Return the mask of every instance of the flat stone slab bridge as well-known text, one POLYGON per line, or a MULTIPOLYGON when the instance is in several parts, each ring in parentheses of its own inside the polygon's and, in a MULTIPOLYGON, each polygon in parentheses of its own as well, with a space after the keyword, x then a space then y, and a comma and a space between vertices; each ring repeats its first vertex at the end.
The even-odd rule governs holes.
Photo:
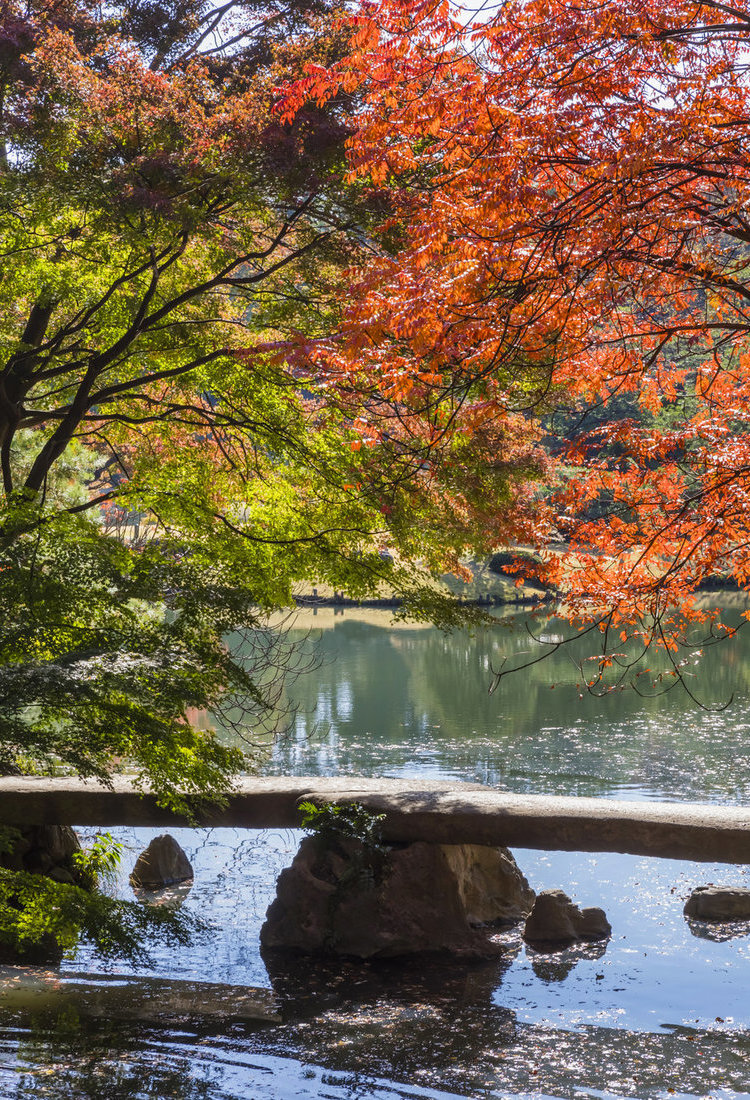
POLYGON ((369 778, 241 777, 223 807, 204 810, 191 822, 157 806, 154 795, 140 793, 130 779, 115 776, 110 787, 74 778, 0 777, 0 825, 27 824, 65 824, 83 826, 172 826, 190 824, 260 828, 291 828, 300 826, 299 802, 359 802, 384 816, 383 835, 388 842, 425 841, 446 844, 467 843, 548 850, 603 851, 710 862, 750 864, 750 807, 515 794, 476 784, 369 778))

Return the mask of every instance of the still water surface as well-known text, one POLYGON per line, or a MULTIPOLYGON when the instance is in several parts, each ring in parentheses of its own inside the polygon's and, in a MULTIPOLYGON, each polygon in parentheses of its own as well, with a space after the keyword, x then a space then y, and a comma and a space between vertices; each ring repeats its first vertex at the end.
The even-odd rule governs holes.
MULTIPOLYGON (((169 1031, 127 1028, 116 1021, 83 1021, 72 990, 63 1013, 51 1019, 6 1018, 0 1037, 0 1097, 213 1098, 220 1100, 323 1097, 333 1100, 470 1097, 750 1097, 750 934, 709 936, 682 918, 683 900, 695 885, 710 882, 750 885, 747 867, 705 865, 615 855, 514 851, 533 888, 563 887, 578 903, 603 905, 614 928, 610 943, 549 956, 533 953, 511 931, 503 958, 480 966, 356 967, 339 964, 328 972, 297 961, 291 967, 259 957, 258 934, 279 870, 292 859, 299 833, 217 830, 174 830, 193 862, 197 879, 184 905, 212 921, 211 934, 186 952, 155 951, 151 973, 186 980, 275 987, 284 1005, 286 1023, 255 1032, 230 1021, 169 1031)), ((750 638, 714 648, 694 672, 693 689, 706 704, 734 703, 725 710, 699 710, 680 692, 647 700, 629 692, 595 700, 575 687, 581 676, 566 653, 506 680, 493 696, 486 691, 504 656, 537 651, 519 621, 470 637, 422 628, 392 627, 385 616, 323 611, 299 625, 299 643, 316 647, 317 668, 288 686, 288 703, 297 710, 291 733, 278 741, 265 767, 267 773, 364 774, 481 781, 512 790, 647 799, 750 802, 750 638)), ((127 870, 156 830, 117 830, 128 851, 119 889, 128 896, 127 870)), ((105 966, 84 949, 64 972, 91 981, 107 979, 105 966)), ((534 627, 553 637, 559 628, 553 623, 534 627)))

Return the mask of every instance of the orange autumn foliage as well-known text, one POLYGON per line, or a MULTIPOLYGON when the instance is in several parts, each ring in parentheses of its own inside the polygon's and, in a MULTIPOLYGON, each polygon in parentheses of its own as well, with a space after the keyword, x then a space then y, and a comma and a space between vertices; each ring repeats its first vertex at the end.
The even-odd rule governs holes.
POLYGON ((563 591, 571 619, 674 646, 679 626, 669 608, 701 620, 692 595, 705 578, 726 572, 744 586, 750 581, 750 84, 748 77, 750 6, 697 0, 578 0, 511 0, 474 18, 446 4, 414 0, 366 0, 351 19, 354 32, 351 54, 333 68, 309 67, 304 79, 285 92, 280 109, 289 119, 303 102, 350 96, 350 178, 387 196, 389 217, 366 265, 354 273, 340 332, 316 349, 316 368, 343 388, 370 395, 358 408, 363 434, 376 436, 383 407, 413 436, 449 431, 480 451, 491 433, 497 460, 534 452, 539 424, 563 405, 581 412, 576 428, 552 444, 557 472, 545 497, 525 489, 486 504, 486 527, 545 545, 555 533, 569 551, 548 561, 547 574, 563 591), (615 399, 629 395, 635 416, 606 412, 615 399))

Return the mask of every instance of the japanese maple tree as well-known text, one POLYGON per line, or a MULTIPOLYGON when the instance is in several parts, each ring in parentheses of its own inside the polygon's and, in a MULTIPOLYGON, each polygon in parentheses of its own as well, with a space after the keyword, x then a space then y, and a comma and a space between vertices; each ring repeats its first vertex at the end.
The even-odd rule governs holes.
MULTIPOLYGON (((408 407, 417 399, 420 431, 435 431, 435 413, 447 392, 459 404, 445 419, 469 451, 488 423, 497 435, 499 461, 543 419, 559 473, 555 492, 528 512, 528 497, 516 500, 522 515, 509 513, 518 536, 530 518, 539 547, 564 539, 567 553, 550 555, 546 573, 562 590, 570 619, 623 639, 632 633, 675 650, 686 619, 705 620, 693 593, 715 573, 730 574, 744 587, 750 577, 748 271, 750 163, 747 148, 750 89, 747 72, 750 9, 734 4, 680 0, 574 4, 513 0, 475 16, 445 3, 367 1, 351 19, 355 48, 333 67, 309 66, 305 78, 286 93, 287 118, 303 103, 324 103, 333 95, 351 94, 350 178, 389 191, 393 211, 378 254, 360 269, 352 286, 353 303, 340 330, 317 359, 336 376, 369 377, 383 399, 408 407), (566 440, 553 441, 558 409, 568 408, 566 440), (598 413, 629 394, 631 414, 598 413)), ((363 432, 378 436, 378 424, 364 416, 363 432)))

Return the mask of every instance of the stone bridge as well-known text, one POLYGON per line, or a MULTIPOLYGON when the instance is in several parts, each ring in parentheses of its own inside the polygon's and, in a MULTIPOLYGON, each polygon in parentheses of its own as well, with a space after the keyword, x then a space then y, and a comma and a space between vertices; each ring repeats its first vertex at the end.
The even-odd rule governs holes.
POLYGON ((383 838, 393 842, 425 841, 444 844, 504 845, 513 848, 619 853, 700 861, 750 864, 750 807, 515 794, 475 784, 390 779, 282 777, 241 777, 222 808, 203 809, 192 823, 157 806, 154 796, 140 793, 128 777, 114 777, 110 788, 74 778, 0 777, 0 824, 65 824, 83 826, 172 826, 190 824, 252 828, 288 828, 300 826, 299 801, 358 802, 384 815, 383 838))

